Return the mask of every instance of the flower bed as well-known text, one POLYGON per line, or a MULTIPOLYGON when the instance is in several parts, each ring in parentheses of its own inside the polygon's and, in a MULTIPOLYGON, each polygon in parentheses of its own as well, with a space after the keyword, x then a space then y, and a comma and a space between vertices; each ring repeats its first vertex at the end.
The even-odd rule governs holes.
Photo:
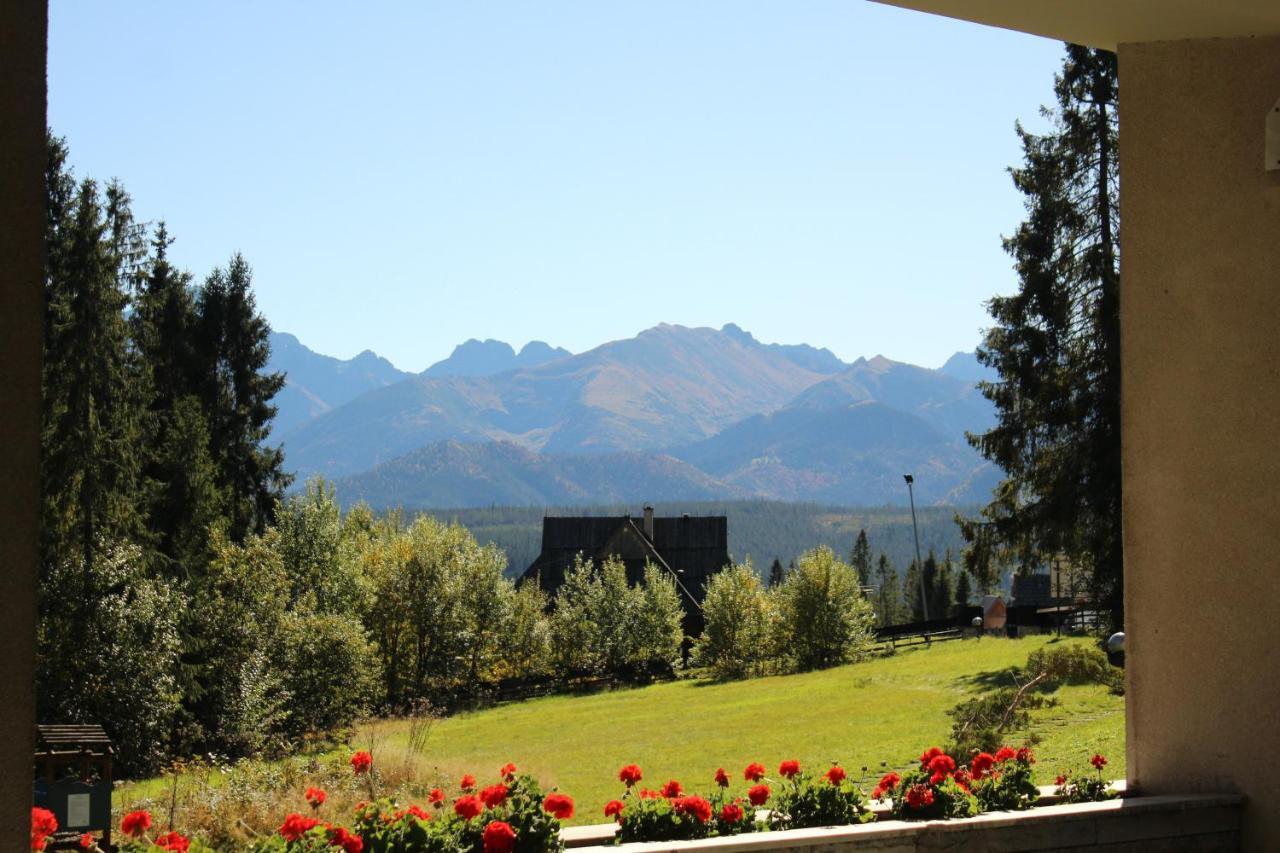
MULTIPOLYGON (((643 769, 629 764, 617 773, 622 795, 603 809, 616 826, 587 832, 562 831, 560 822, 574 817, 573 798, 557 791, 543 792, 536 780, 507 763, 492 783, 482 787, 472 775, 462 777, 454 794, 436 788, 425 796, 425 806, 374 797, 372 754, 358 751, 350 760, 352 775, 367 780, 371 799, 358 804, 347 823, 321 819, 327 791, 313 786, 304 791, 306 809, 286 815, 275 833, 257 835, 235 847, 267 853, 365 853, 557 853, 569 843, 705 843, 720 847, 729 840, 769 836, 762 845, 784 844, 791 833, 818 829, 843 832, 866 822, 936 822, 968 818, 992 812, 1025 810, 1043 801, 1043 792, 1031 783, 1033 756, 1029 748, 1002 747, 993 754, 978 753, 964 766, 937 746, 925 751, 910 771, 886 774, 871 793, 875 808, 837 763, 810 772, 794 760, 782 761, 773 777, 757 762, 742 770, 738 793, 724 767, 711 774, 706 792, 688 791, 679 780, 669 780, 655 790, 642 786, 643 769)), ((201 853, 212 848, 169 827, 160 833, 148 811, 133 811, 120 821, 121 848, 129 853, 201 853)), ((1067 803, 1102 802, 1116 795, 1102 776, 1106 759, 1095 754, 1090 770, 1062 774, 1052 797, 1067 803)), ((37 808, 32 813, 32 851, 40 851, 57 828, 53 814, 37 808)), ((94 853, 97 840, 87 834, 80 839, 81 848, 94 853)))

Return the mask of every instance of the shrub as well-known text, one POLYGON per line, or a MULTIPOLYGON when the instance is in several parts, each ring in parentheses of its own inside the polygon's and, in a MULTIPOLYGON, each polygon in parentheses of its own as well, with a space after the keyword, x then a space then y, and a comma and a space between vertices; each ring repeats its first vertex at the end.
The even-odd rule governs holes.
POLYGON ((377 661, 360 623, 338 615, 306 613, 291 613, 283 624, 282 648, 283 654, 278 671, 283 674, 283 686, 290 698, 286 723, 289 734, 296 737, 311 733, 328 733, 347 727, 368 708, 377 684, 377 661))
POLYGON ((742 564, 734 564, 713 575, 707 584, 703 604, 705 624, 703 635, 695 643, 695 660, 699 665, 707 668, 712 676, 719 679, 740 678, 760 673, 765 668, 770 655, 771 600, 749 562, 742 564))
POLYGON ((1024 670, 1028 679, 1044 676, 1039 689, 1051 690, 1061 685, 1096 684, 1106 686, 1119 695, 1124 693, 1123 671, 1111 665, 1102 651, 1094 647, 1077 644, 1047 646, 1030 653, 1024 670))
POLYGON ((856 570, 838 559, 830 548, 824 546, 802 555, 777 591, 779 617, 776 624, 779 632, 778 645, 801 671, 840 664, 855 659, 870 645, 874 622, 874 615, 870 604, 863 598, 856 570))

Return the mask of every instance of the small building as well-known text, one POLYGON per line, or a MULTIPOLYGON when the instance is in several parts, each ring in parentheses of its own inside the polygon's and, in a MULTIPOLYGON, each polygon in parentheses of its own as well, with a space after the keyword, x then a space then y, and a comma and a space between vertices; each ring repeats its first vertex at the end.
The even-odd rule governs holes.
POLYGON ((729 563, 727 540, 727 516, 702 516, 656 517, 652 506, 645 506, 640 521, 628 515, 617 517, 544 517, 541 553, 521 576, 521 582, 535 581, 550 596, 554 596, 577 555, 581 554, 598 567, 609 557, 616 557, 624 563, 629 582, 636 584, 642 580, 646 561, 670 573, 675 581, 685 607, 685 633, 690 636, 700 635, 703 627, 701 605, 707 580, 729 563))
POLYGON ((983 629, 987 631, 1002 631, 1006 628, 1007 610, 1003 597, 995 595, 984 595, 980 603, 983 621, 983 629))

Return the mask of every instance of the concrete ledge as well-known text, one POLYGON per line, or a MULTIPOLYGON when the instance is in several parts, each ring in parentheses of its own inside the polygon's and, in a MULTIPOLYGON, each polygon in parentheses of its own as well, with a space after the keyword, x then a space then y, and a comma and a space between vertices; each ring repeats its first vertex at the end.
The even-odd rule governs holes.
POLYGON ((1024 812, 994 812, 963 820, 912 822, 890 820, 880 816, 870 824, 758 833, 696 841, 613 844, 614 824, 568 828, 561 833, 567 846, 581 851, 610 849, 627 853, 694 853, 762 853, 766 851, 794 851, 798 853, 844 853, 848 851, 880 851, 884 853, 919 853, 959 849, 1012 853, 1016 851, 1066 852, 1101 850, 1117 853, 1146 853, 1152 851, 1239 851, 1242 797, 1233 795, 1127 797, 1098 803, 1040 806, 1024 812))

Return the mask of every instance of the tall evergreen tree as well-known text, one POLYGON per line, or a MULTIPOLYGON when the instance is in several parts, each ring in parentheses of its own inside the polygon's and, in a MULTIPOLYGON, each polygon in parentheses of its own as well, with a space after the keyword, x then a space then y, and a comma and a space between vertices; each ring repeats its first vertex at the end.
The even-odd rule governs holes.
POLYGON ((972 589, 968 572, 960 567, 955 586, 954 606, 952 610, 952 615, 958 618, 963 616, 970 603, 972 596, 972 589))
POLYGON ((897 571, 886 554, 882 552, 879 556, 876 564, 875 577, 878 588, 875 600, 878 626, 885 627, 900 624, 905 621, 901 589, 897 571))
POLYGON ((1026 198, 1027 219, 1003 245, 1014 259, 1020 285, 1016 295, 992 298, 988 306, 995 321, 978 351, 979 360, 998 371, 999 380, 981 383, 982 392, 996 404, 997 424, 987 432, 970 436, 970 442, 1007 475, 978 519, 963 520, 967 565, 981 588, 988 588, 1004 565, 1028 572, 1044 564, 1050 555, 1062 552, 1088 573, 1096 600, 1115 626, 1122 624, 1121 493, 1119 427, 1119 268, 1117 66, 1114 53, 1068 44, 1062 72, 1055 78, 1056 105, 1043 113, 1053 123, 1050 132, 1039 136, 1017 127, 1024 154, 1024 165, 1011 171, 1015 185, 1026 198))
POLYGON ((775 557, 770 569, 768 580, 768 588, 777 588, 785 579, 786 573, 779 558, 775 557))
POLYGON ((269 356, 269 325, 257 311, 251 288, 251 270, 242 256, 236 253, 225 270, 216 268, 203 285, 197 299, 197 344, 202 376, 202 396, 209 423, 212 456, 225 502, 231 536, 235 542, 265 529, 290 479, 283 471, 283 452, 265 444, 276 408, 269 402, 284 385, 284 374, 264 372, 269 356))
POLYGON ((858 574, 860 584, 865 587, 870 585, 871 567, 871 555, 865 529, 861 529, 855 541, 851 554, 850 564, 854 567, 858 574))

